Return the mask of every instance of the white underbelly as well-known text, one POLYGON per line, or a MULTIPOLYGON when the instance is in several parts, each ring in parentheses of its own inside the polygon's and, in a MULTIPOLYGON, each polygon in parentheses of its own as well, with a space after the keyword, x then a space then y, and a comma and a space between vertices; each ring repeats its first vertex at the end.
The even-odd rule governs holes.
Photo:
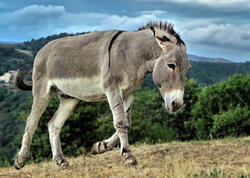
POLYGON ((106 98, 104 92, 101 81, 101 79, 97 77, 95 77, 90 79, 82 78, 62 79, 53 79, 49 82, 53 85, 57 87, 57 89, 58 89, 65 94, 82 100, 89 101, 95 101, 102 100, 106 98))

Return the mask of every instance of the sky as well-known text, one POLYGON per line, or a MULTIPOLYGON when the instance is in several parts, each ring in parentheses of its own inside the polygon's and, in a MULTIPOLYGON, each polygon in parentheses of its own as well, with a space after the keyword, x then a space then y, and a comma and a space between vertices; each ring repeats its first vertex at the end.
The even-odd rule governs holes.
POLYGON ((11 42, 22 42, 64 32, 71 33, 108 30, 115 29, 130 31, 134 31, 139 27, 150 21, 161 20, 173 23, 175 30, 179 33, 186 44, 188 53, 208 57, 216 57, 229 59, 235 62, 239 62, 250 61, 250 0, 0 0, 0 41, 11 42))

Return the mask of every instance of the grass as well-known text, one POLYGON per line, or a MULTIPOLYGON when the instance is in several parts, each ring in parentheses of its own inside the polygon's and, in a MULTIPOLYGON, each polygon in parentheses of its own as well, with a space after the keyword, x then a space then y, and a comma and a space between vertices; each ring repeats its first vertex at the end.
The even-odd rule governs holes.
POLYGON ((138 164, 136 167, 126 168, 123 164, 123 160, 118 149, 98 155, 92 155, 84 152, 82 155, 76 158, 69 158, 70 164, 70 168, 66 170, 60 170, 53 162, 49 161, 36 164, 31 164, 27 165, 22 169, 18 171, 13 168, 0 168, 0 177, 35 177, 68 177, 72 178, 77 177, 98 177, 102 178, 107 177, 116 177, 121 178, 126 177, 130 178, 131 177, 167 177, 175 178, 196 177, 194 178, 238 177, 245 178, 250 177, 250 137, 246 137, 244 138, 230 139, 207 141, 177 142, 172 142, 152 145, 142 144, 132 148, 138 160, 138 164))

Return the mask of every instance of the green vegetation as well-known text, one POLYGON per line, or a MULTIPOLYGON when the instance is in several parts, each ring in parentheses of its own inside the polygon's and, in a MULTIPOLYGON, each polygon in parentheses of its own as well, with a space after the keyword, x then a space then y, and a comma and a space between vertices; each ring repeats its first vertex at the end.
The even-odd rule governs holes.
POLYGON ((227 81, 204 88, 198 95, 198 100, 195 104, 192 110, 192 119, 190 124, 195 128, 196 139, 208 139, 209 136, 217 137, 236 136, 244 136, 250 134, 250 109, 249 105, 250 101, 250 75, 246 75, 244 78, 242 75, 235 75, 227 81))
MULTIPOLYGON (((196 62, 191 61, 192 67, 187 76, 192 79, 185 80, 185 87, 184 106, 177 112, 173 114, 168 114, 165 110, 162 98, 152 80, 152 75, 148 75, 145 80, 143 87, 136 92, 134 106, 132 113, 132 127, 130 130, 130 143, 142 142, 153 143, 164 142, 174 140, 181 140, 204 139, 230 137, 249 135, 250 125, 249 90, 250 92, 250 75, 236 75, 227 80, 228 77, 236 73, 240 73, 245 74, 250 73, 250 62, 240 63, 218 63, 196 62)), ((112 135, 114 131, 111 114, 107 102, 93 103, 80 102, 74 112, 70 117, 63 128, 61 135, 62 146, 65 154, 75 156, 81 153, 80 147, 85 147, 89 149, 95 141, 106 139, 112 135)), ((16 153, 20 146, 22 133, 24 129, 25 120, 30 110, 32 101, 31 92, 24 92, 18 91, 10 84, 0 83, 0 167, 9 166, 12 162, 16 153)), ((0 47, 0 75, 11 70, 16 70, 22 67, 31 69, 34 58, 33 57, 15 50, 17 48, 25 50, 30 50, 34 56, 41 47, 52 40, 73 34, 64 34, 54 35, 26 42, 21 45, 9 47, 0 47)), ((39 162, 46 158, 51 157, 47 124, 58 107, 58 100, 55 96, 52 100, 42 118, 38 128, 34 137, 31 156, 32 160, 39 162)))
POLYGON ((0 74, 1 76, 4 72, 8 72, 10 70, 15 70, 22 67, 25 68, 31 68, 33 63, 33 57, 30 56, 23 53, 17 51, 13 48, 6 48, 0 47, 0 74))
POLYGON ((0 109, 1 107, 0 114, 0 167, 3 166, 8 166, 11 161, 12 163, 13 159, 13 154, 14 156, 17 150, 17 146, 13 144, 17 138, 17 136, 23 128, 25 121, 23 120, 18 119, 17 114, 23 110, 23 103, 27 102, 27 97, 30 93, 20 92, 15 92, 13 87, 1 86, 0 89, 0 109))

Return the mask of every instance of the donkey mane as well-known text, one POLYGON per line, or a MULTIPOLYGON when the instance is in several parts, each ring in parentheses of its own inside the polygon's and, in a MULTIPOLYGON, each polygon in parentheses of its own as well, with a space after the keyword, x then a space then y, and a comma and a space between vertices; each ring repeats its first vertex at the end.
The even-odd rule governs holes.
POLYGON ((181 45, 181 44, 185 45, 184 41, 183 41, 178 33, 174 30, 174 26, 173 24, 166 21, 165 22, 161 21, 153 21, 149 22, 145 25, 138 28, 137 31, 141 31, 147 29, 151 27, 156 28, 158 28, 165 31, 169 33, 170 35, 175 37, 177 41, 177 45, 181 45))

